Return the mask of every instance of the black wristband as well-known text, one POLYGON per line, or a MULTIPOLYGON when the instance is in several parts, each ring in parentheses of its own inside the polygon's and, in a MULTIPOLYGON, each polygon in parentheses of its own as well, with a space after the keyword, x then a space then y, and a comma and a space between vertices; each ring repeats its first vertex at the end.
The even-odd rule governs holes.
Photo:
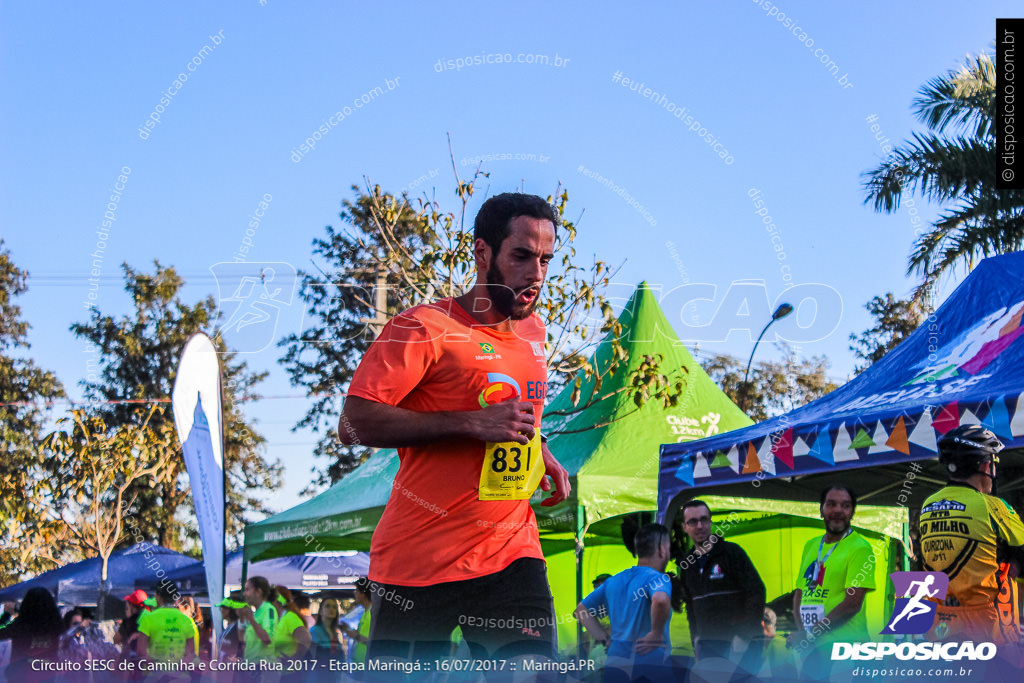
POLYGON ((539 435, 541 443, 547 443, 548 439, 547 434, 546 436, 543 432, 539 432, 539 435))

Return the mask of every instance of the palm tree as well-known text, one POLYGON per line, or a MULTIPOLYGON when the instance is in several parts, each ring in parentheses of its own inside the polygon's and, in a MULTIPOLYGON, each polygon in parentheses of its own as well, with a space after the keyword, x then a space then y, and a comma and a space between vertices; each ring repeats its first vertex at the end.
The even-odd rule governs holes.
POLYGON ((915 115, 931 129, 926 133, 914 133, 911 139, 898 146, 877 168, 865 174, 866 203, 873 203, 875 210, 890 213, 896 211, 903 196, 917 193, 934 202, 947 207, 929 229, 918 237, 909 260, 908 274, 916 272, 924 278, 913 296, 915 300, 924 299, 939 277, 961 262, 972 268, 975 258, 1020 250, 1024 244, 1024 191, 996 189, 998 154, 995 141, 996 105, 996 68, 991 55, 983 54, 973 58, 969 56, 961 67, 931 80, 920 91, 912 106, 915 115))

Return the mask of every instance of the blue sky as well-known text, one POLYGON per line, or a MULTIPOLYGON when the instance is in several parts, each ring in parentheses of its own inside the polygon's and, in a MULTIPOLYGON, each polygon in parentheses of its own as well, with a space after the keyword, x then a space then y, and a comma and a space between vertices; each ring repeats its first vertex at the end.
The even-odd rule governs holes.
MULTIPOLYGON (((882 216, 863 204, 862 173, 884 157, 875 130, 895 143, 922 127, 911 117, 910 102, 923 83, 991 45, 996 16, 1014 16, 1017 2, 830 4, 741 0, 728 3, 371 3, 254 1, 221 3, 4 3, 0 9, 0 179, 2 235, 17 264, 30 271, 29 292, 19 301, 31 327, 32 358, 58 374, 76 398, 88 355, 67 326, 87 319, 90 269, 111 194, 120 193, 102 246, 97 306, 107 314, 128 311, 119 264, 149 270, 154 259, 176 267, 188 282, 187 298, 218 294, 211 265, 232 260, 248 236, 247 260, 310 269, 311 241, 337 222, 339 203, 364 176, 388 190, 435 188, 445 207, 455 209, 447 136, 451 133, 459 173, 468 176, 482 156, 491 194, 519 187, 546 195, 561 181, 569 189, 571 217, 583 211, 577 252, 622 264, 615 295, 623 298, 642 279, 668 291, 687 283, 714 285, 714 294, 695 309, 703 328, 687 332, 680 291, 665 300, 666 315, 703 350, 747 356, 762 322, 753 309, 746 330, 728 310, 729 289, 759 292, 765 306, 787 299, 788 284, 801 287, 802 307, 774 328, 799 344, 802 355, 828 355, 834 377, 845 378, 855 365, 847 338, 871 324, 862 304, 888 290, 904 297, 915 283, 904 274, 915 230, 938 212, 918 198, 913 209, 882 216), (327 131, 296 163, 294 152, 323 125, 327 131), (245 232, 261 200, 266 204, 257 228, 245 232), (761 220, 771 216, 776 240, 761 220)), ((290 507, 309 480, 313 435, 288 431, 307 406, 276 361, 282 351, 272 346, 246 356, 251 366, 272 373, 261 391, 271 397, 248 408, 286 468, 286 487, 270 500, 275 509, 290 507)), ((280 304, 267 339, 300 329, 303 308, 295 301, 280 304)), ((759 360, 778 355, 773 345, 764 345, 759 360)))

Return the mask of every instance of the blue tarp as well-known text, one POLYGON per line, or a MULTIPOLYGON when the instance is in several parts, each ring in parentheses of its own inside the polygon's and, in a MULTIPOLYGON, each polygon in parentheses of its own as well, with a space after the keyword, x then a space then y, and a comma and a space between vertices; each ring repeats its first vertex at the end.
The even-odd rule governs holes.
POLYGON ((922 478, 941 484, 941 472, 917 478, 905 463, 936 458, 936 439, 959 424, 981 423, 998 435, 1010 449, 1024 446, 1024 346, 1024 252, 984 259, 933 315, 895 349, 850 382, 818 400, 762 423, 700 440, 662 445, 659 478, 659 518, 665 520, 690 490, 714 486, 721 495, 749 495, 807 500, 816 498, 818 487, 808 485, 813 475, 843 473, 842 481, 858 483, 877 503, 907 505, 920 501, 934 486, 912 486, 922 478))
MULTIPOLYGON (((40 586, 49 590, 61 604, 80 605, 95 604, 99 589, 102 561, 98 557, 84 560, 51 570, 29 580, 6 588, 0 592, 0 601, 21 600, 29 589, 40 586)), ((143 542, 112 553, 108 562, 109 595, 120 599, 135 590, 135 581, 145 575, 171 571, 195 562, 194 558, 156 545, 143 542)))
MULTIPOLYGON (((247 576, 264 576, 271 584, 309 591, 344 590, 353 588, 355 581, 368 573, 369 557, 366 552, 341 551, 282 557, 250 563, 247 576)), ((203 562, 197 562, 168 573, 167 578, 175 583, 182 593, 191 595, 207 593, 207 587, 203 562)), ((225 572, 227 586, 241 586, 242 549, 228 554, 225 572)), ((138 588, 151 590, 160 582, 147 575, 135 583, 138 588)))

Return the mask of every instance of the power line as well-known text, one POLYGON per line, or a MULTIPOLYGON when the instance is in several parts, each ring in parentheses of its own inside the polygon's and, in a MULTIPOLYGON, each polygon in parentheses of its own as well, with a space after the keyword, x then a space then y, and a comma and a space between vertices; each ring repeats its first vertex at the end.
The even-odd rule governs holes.
MULTIPOLYGON (((63 405, 80 406, 101 404, 106 405, 128 405, 135 404, 144 405, 149 404, 172 403, 172 398, 153 398, 151 399, 120 399, 91 401, 84 399, 79 400, 71 399, 54 399, 43 401, 0 402, 0 406, 34 406, 41 402, 48 408, 58 404, 63 405)), ((320 393, 306 394, 240 397, 234 400, 239 403, 266 400, 280 400, 327 397, 343 397, 348 395, 344 392, 320 393)))

